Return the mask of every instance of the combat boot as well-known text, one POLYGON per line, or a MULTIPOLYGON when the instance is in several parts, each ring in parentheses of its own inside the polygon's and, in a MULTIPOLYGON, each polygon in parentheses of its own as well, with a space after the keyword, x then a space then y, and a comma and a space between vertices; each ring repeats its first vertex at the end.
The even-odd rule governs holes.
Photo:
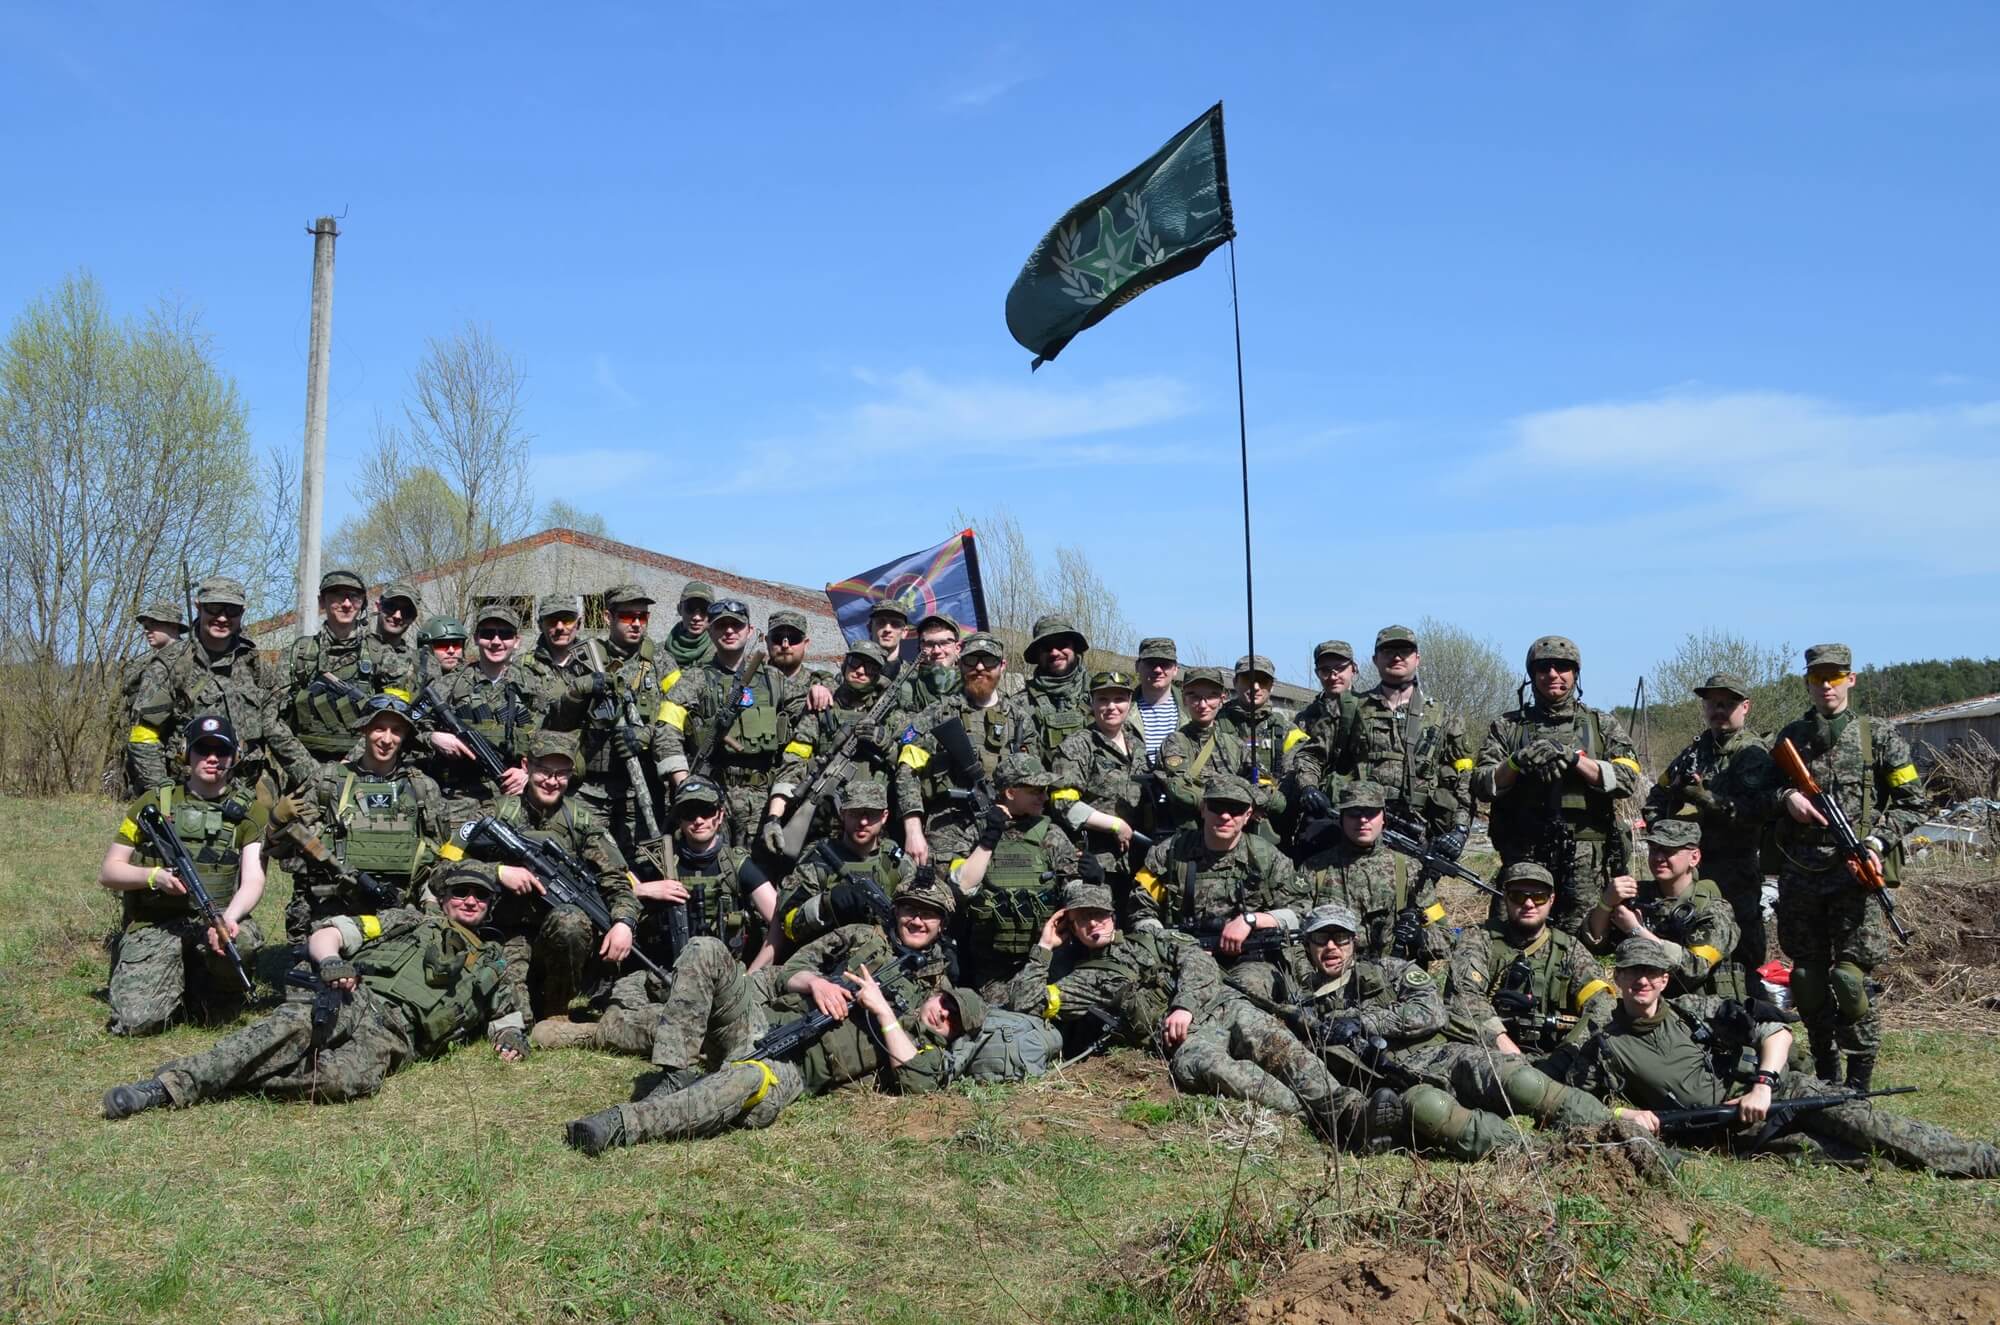
POLYGON ((1872 1075, 1876 1059, 1871 1055, 1850 1052, 1847 1057, 1846 1087, 1857 1092, 1865 1092, 1871 1089, 1872 1075))
POLYGON ((613 1147, 628 1144, 622 1111, 615 1106, 570 1122, 565 1128, 565 1142, 588 1156, 596 1156, 613 1147))
POLYGON ((1374 1090, 1367 1099, 1354 1145, 1356 1149, 1366 1153, 1381 1153, 1411 1144, 1412 1128, 1412 1112, 1406 1094, 1384 1085, 1374 1090))
POLYGON ((1830 1049, 1822 1050, 1815 1048, 1812 1055, 1813 1061, 1813 1074, 1820 1079, 1838 1085, 1842 1080, 1841 1057, 1839 1049, 1830 1049))
POLYGON ((172 1102, 165 1085, 157 1077, 135 1083, 112 1087, 103 1098, 103 1116, 108 1120, 122 1119, 172 1102))

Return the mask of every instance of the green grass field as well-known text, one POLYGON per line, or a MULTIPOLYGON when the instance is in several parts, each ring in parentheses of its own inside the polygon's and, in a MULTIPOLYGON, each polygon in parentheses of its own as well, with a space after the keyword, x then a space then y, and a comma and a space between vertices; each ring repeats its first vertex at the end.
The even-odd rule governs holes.
MULTIPOLYGON (((590 1053, 546 1053, 511 1068, 477 1045, 402 1073, 373 1101, 319 1108, 246 1098, 108 1124, 97 1115, 102 1090, 212 1041, 218 1029, 183 1026, 151 1042, 105 1036, 103 938, 116 909, 92 880, 117 812, 107 801, 0 802, 0 1228, 0 1315, 18 1320, 641 1321, 1349 1319, 1328 1304, 1413 1318, 1418 1297, 1466 1301, 1461 1319, 1603 1321, 1920 1320, 2000 1291, 2000 1195, 1991 1184, 1953 1184, 1883 1169, 1857 1173, 1691 1158, 1674 1186, 1649 1187, 1590 1152, 1501 1169, 1333 1157, 1300 1130, 1206 1100, 1176 1098, 1159 1063, 1129 1052, 1025 1087, 902 1100, 853 1091, 799 1103, 772 1130, 583 1159, 561 1145, 562 1122, 626 1096, 642 1063, 590 1053)), ((1902 1102, 1913 1112, 1989 1138, 2000 1123, 2000 1060, 1988 1035, 1922 1031, 1895 1034, 1878 1077, 1925 1088, 1902 1102)), ((277 917, 285 887, 276 881, 261 914, 277 917)))

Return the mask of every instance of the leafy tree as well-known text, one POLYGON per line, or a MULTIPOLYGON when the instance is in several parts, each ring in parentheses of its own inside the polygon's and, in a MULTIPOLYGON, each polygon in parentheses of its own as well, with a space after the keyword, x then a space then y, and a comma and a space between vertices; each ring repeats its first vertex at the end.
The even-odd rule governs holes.
POLYGON ((541 529, 564 528, 601 537, 609 537, 607 522, 601 514, 585 511, 563 499, 557 498, 546 502, 537 523, 541 529))

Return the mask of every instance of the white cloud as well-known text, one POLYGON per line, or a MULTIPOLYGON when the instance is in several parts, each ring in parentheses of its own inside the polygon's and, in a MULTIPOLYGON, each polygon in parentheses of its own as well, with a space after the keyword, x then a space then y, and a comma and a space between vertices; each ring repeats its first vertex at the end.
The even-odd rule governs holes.
POLYGON ((1017 46, 1010 42, 1001 44, 979 61, 977 67, 960 75, 956 83, 946 88, 943 97, 944 108, 952 112, 977 109, 992 103, 1029 80, 1030 74, 1026 71, 1017 46))
POLYGON ((617 377, 607 354, 600 351, 593 356, 593 382, 615 404, 621 407, 629 408, 639 404, 638 398, 624 387, 617 377))

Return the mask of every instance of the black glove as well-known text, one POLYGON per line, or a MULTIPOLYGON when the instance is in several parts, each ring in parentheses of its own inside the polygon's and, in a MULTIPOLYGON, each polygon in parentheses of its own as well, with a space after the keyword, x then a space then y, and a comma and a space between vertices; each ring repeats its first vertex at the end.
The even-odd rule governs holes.
POLYGON ((873 918, 873 908, 865 890, 851 880, 844 880, 828 890, 827 899, 828 907, 834 919, 841 924, 861 923, 873 918))
POLYGON ((1332 818, 1334 813, 1331 801, 1325 792, 1319 788, 1312 786, 1299 794, 1298 805, 1302 819, 1307 821, 1332 818))
POLYGON ((1393 929, 1393 947, 1396 953, 1408 957, 1414 957, 1418 951, 1424 922, 1421 913, 1414 907, 1406 907, 1397 914, 1393 929))
POLYGON ((988 808, 983 818, 980 834, 976 842, 976 847, 990 851, 996 848, 1005 832, 1012 822, 1012 818, 1004 808, 996 804, 988 808))
POLYGON ((1504 990, 1494 994, 1491 1001, 1497 1013, 1504 1019, 1517 1019, 1524 1018, 1532 1014, 1535 1000, 1531 993, 1512 990, 1504 990))
POLYGON ((632 730, 628 725, 621 723, 613 728, 613 745, 620 757, 626 759, 635 759, 640 757, 640 750, 632 730))
POLYGON ((587 694, 593 698, 599 698, 609 694, 612 689, 612 683, 608 674, 603 672, 597 672, 592 674, 587 694))
POLYGON ((1339 1048, 1347 1047, 1364 1036, 1362 1021, 1355 1015, 1328 1019, 1322 1023, 1321 1038, 1329 1046, 1339 1048))
POLYGON ((1077 869, 1078 877, 1082 882, 1093 885, 1102 884, 1105 880, 1105 873, 1102 865, 1093 852, 1080 852, 1077 869))
POLYGON ((1455 862, 1461 857, 1468 839, 1468 828, 1459 826, 1437 836, 1431 843, 1431 849, 1438 855, 1455 862))

